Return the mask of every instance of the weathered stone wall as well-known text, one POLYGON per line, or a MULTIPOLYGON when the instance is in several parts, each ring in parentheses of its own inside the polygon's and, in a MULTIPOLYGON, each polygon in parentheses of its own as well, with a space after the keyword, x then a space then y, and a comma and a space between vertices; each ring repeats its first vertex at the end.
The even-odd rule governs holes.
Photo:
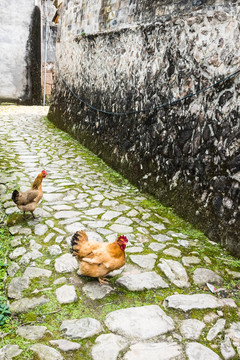
POLYGON ((43 62, 42 65, 42 96, 44 93, 44 87, 45 85, 45 95, 49 96, 51 95, 54 81, 55 71, 55 63, 51 63, 51 62, 46 64, 46 70, 45 69, 45 65, 43 62), (44 85, 44 76, 45 70, 46 72, 46 81, 44 85))
POLYGON ((132 183, 154 195, 167 205, 173 206, 176 211, 204 231, 210 238, 223 244, 233 253, 240 256, 240 203, 240 171, 239 136, 240 128, 239 105, 240 94, 239 75, 217 85, 213 89, 172 105, 134 115, 114 116, 92 110, 75 98, 63 82, 63 76, 73 91, 85 101, 100 109, 117 112, 125 112, 129 110, 151 109, 158 105, 209 86, 240 68, 240 48, 239 35, 240 3, 236 1, 167 1, 116 0, 96 2, 92 0, 69 0, 64 2, 61 14, 61 24, 58 36, 57 57, 59 68, 56 77, 54 96, 49 115, 50 119, 61 128, 71 133, 82 143, 104 159, 109 164, 127 177, 132 183))
POLYGON ((0 52, 1 56, 0 67, 0 100, 20 100, 21 102, 40 103, 41 91, 41 61, 40 44, 41 40, 40 23, 40 10, 38 6, 34 6, 38 3, 36 0, 20 0, 16 2, 15 0, 2 0, 0 5, 1 9, 0 16, 0 52))

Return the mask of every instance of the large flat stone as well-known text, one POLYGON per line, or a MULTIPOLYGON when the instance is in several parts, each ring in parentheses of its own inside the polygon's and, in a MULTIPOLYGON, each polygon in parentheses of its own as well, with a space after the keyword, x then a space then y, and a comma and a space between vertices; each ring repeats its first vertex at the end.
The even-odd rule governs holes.
POLYGON ((154 242, 152 242, 149 246, 149 248, 156 252, 163 250, 166 246, 166 244, 162 244, 154 242))
POLYGON ((123 359, 126 360, 185 360, 184 354, 180 345, 174 342, 173 343, 163 342, 157 343, 138 343, 131 346, 129 351, 125 355, 123 359))
POLYGON ((51 214, 47 211, 41 208, 36 208, 35 212, 34 210, 34 215, 38 217, 44 217, 48 218, 46 217, 51 217, 51 214))
POLYGON ((172 319, 164 313, 164 312, 159 306, 155 305, 148 305, 150 306, 145 306, 118 310, 111 313, 106 316, 105 324, 111 331, 131 339, 136 339, 145 340, 174 330, 174 324, 172 319))
POLYGON ((178 261, 162 259, 158 266, 164 273, 172 283, 178 287, 182 288, 186 288, 190 287, 190 283, 188 281, 188 276, 185 269, 178 261))
POLYGON ((121 215, 121 212, 113 211, 109 211, 111 210, 107 211, 102 215, 101 219, 104 220, 110 221, 111 220, 114 218, 115 218, 121 215))
POLYGON ((82 223, 78 222, 75 222, 73 223, 66 226, 65 227, 65 231, 66 229, 67 233, 69 233, 73 235, 75 232, 85 229, 85 227, 82 223))
POLYGON ((157 223, 150 221, 147 223, 155 229, 159 231, 161 231, 165 229, 165 225, 160 223, 157 223))
POLYGON ((38 343, 40 344, 35 344, 30 347, 30 351, 31 349, 37 355, 39 359, 44 360, 62 360, 64 359, 62 355, 57 350, 45 345, 38 343))
POLYGON ((114 225, 110 226, 110 230, 111 230, 116 233, 121 234, 128 234, 133 232, 133 228, 131 226, 116 224, 112 224, 114 225))
POLYGON ((63 204, 59 204, 61 205, 53 205, 52 208, 57 211, 70 210, 72 210, 72 206, 67 205, 63 204))
POLYGON ((92 359, 95 360, 117 360, 118 355, 121 350, 125 349, 128 344, 128 343, 127 339, 121 336, 113 334, 102 334, 96 339, 95 344, 92 349, 92 359))
POLYGON ((10 360, 15 357, 16 357, 21 354, 23 350, 20 349, 18 345, 9 345, 11 344, 3 346, 0 350, 0 359, 3 360, 10 360))
POLYGON ((233 343, 233 345, 239 348, 240 348, 240 321, 238 322, 231 323, 230 327, 226 332, 231 339, 233 343))
POLYGON ((209 283, 217 285, 221 285, 223 282, 224 281, 222 277, 221 277, 211 270, 203 268, 198 268, 194 271, 193 275, 193 279, 195 284, 202 286, 206 284, 207 283, 209 283))
POLYGON ((142 273, 125 275, 119 278, 116 282, 118 284, 132 291, 140 291, 148 289, 166 288, 169 286, 168 285, 159 275, 154 272, 144 272, 142 273))
POLYGON ((68 254, 65 254, 56 259, 55 262, 54 267, 55 265, 55 270, 59 273, 66 273, 71 272, 79 268, 79 264, 76 258, 72 256, 73 255, 66 253, 68 254))
POLYGON ((185 339, 198 340, 205 325, 203 322, 196 319, 185 319, 187 320, 183 320, 181 325, 180 330, 181 334, 185 339))
POLYGON ((211 341, 216 338, 217 335, 224 329, 226 321, 225 319, 218 319, 216 323, 209 331, 207 335, 207 340, 210 341, 211 341))
POLYGON ((44 326, 32 326, 28 325, 26 326, 22 326, 17 329, 16 333, 20 336, 28 340, 34 340, 41 339, 48 331, 46 327, 44 326))
POLYGON ((163 254, 168 255, 170 256, 179 258, 181 255, 181 251, 179 249, 172 247, 168 248, 163 251, 163 254))
POLYGON ((144 250, 143 247, 139 246, 134 246, 132 247, 127 247, 126 250, 127 253, 139 253, 143 251, 144 250))
POLYGON ((70 341, 65 339, 61 339, 57 340, 50 340, 50 344, 58 346, 59 349, 65 352, 70 351, 79 350, 77 349, 81 348, 81 345, 75 342, 70 341))
POLYGON ((102 327, 100 323, 100 322, 95 319, 91 318, 81 318, 83 319, 66 320, 62 322, 60 329, 61 331, 65 331, 64 336, 68 337, 72 339, 82 339, 94 336, 102 331, 102 327))
POLYGON ((35 234, 40 236, 45 234, 48 230, 48 226, 45 224, 38 224, 36 225, 34 230, 35 234))
MULTIPOLYGON (((221 353, 224 359, 226 360, 234 358, 235 355, 236 357, 236 353, 231 343, 231 342, 230 338, 226 335, 224 339, 225 340, 221 342, 221 353)), ((240 347, 239 350, 240 352, 240 347)))
POLYGON ((56 290, 57 301, 58 299, 59 303, 64 304, 72 303, 76 301, 77 301, 77 295, 75 289, 76 288, 72 285, 63 285, 63 286, 57 289, 56 290))
POLYGON ((31 266, 27 268, 24 273, 23 276, 26 277, 30 278, 30 279, 38 277, 45 277, 49 278, 51 276, 52 272, 52 271, 45 269, 38 268, 36 267, 31 267, 31 266))
POLYGON ((149 254, 147 255, 131 255, 129 256, 132 262, 133 262, 139 266, 144 269, 151 270, 152 270, 155 264, 157 257, 157 255, 155 254, 149 254))
POLYGON ((214 295, 203 294, 183 295, 179 294, 181 295, 172 295, 168 297, 164 300, 164 305, 167 307, 182 310, 186 312, 187 311, 194 309, 205 309, 212 308, 212 309, 226 306, 235 307, 237 305, 233 302, 235 301, 227 302, 226 303, 225 299, 219 299, 213 296, 214 295))
POLYGON ((43 295, 44 296, 42 296, 38 298, 31 297, 33 298, 25 298, 15 301, 10 304, 9 309, 12 313, 24 313, 29 311, 29 310, 34 308, 40 305, 42 305, 49 302, 49 298, 43 295))
MULTIPOLYGON (((97 216, 105 212, 105 210, 101 208, 94 208, 84 211, 84 214, 87 216, 97 216)), ((104 220, 103 217, 102 220, 104 220)), ((107 218, 106 220, 108 220, 107 218)))
POLYGON ((19 265, 23 265, 27 266, 30 262, 31 260, 35 260, 43 256, 43 254, 37 250, 33 250, 33 251, 25 253, 22 257, 20 261, 19 260, 19 265))
POLYGON ((159 242, 163 243, 174 240, 170 237, 166 235, 162 234, 157 234, 159 235, 152 235, 153 239, 159 242))
POLYGON ((20 299, 22 296, 22 291, 28 288, 29 286, 29 278, 27 277, 18 277, 12 279, 8 287, 8 297, 14 299, 20 299))
POLYGON ((20 267, 17 263, 13 262, 12 262, 7 269, 7 272, 10 277, 14 277, 14 276, 20 268, 20 267))
POLYGON ((31 233, 31 229, 23 227, 20 225, 15 225, 17 226, 10 227, 9 230, 12 235, 19 234, 30 235, 31 233))
POLYGON ((64 195, 65 194, 59 193, 51 193, 47 194, 44 192, 43 196, 43 200, 44 200, 50 203, 51 205, 54 202, 61 201, 63 199, 64 195))
POLYGON ((104 228, 109 224, 107 223, 109 222, 100 220, 90 221, 92 220, 88 221, 90 220, 85 221, 84 219, 83 224, 84 224, 93 229, 100 228, 104 228))
POLYGON ((77 217, 81 215, 81 213, 77 211, 69 211, 65 210, 67 211, 59 211, 55 213, 54 217, 57 219, 65 219, 77 217))
POLYGON ((133 222, 132 220, 126 217, 122 216, 115 220, 115 223, 124 225, 128 225, 127 226, 132 224, 133 222))
POLYGON ((60 246, 58 245, 51 245, 53 246, 49 246, 48 249, 50 255, 52 256, 56 256, 62 254, 62 250, 60 246))
POLYGON ((102 242, 104 241, 102 236, 96 232, 94 231, 89 231, 87 232, 88 238, 89 240, 98 241, 98 242, 102 242))
POLYGON ((49 233, 44 240, 44 244, 45 243, 49 242, 52 238, 52 237, 56 235, 55 233, 49 233))
POLYGON ((94 300, 103 298, 109 294, 113 291, 113 288, 111 286, 107 285, 100 284, 99 282, 93 281, 94 282, 90 282, 83 286, 83 292, 90 298, 94 300))
POLYGON ((221 358, 213 351, 207 347, 201 344, 196 342, 191 342, 193 343, 188 343, 186 346, 186 352, 188 360, 221 360, 221 358))
POLYGON ((9 258, 12 260, 14 260, 26 253, 26 251, 27 251, 25 247, 17 247, 13 252, 9 254, 9 258))
POLYGON ((197 264, 201 262, 201 261, 198 257, 194 256, 184 256, 186 257, 182 257, 182 261, 185 267, 186 266, 191 266, 193 264, 197 264))

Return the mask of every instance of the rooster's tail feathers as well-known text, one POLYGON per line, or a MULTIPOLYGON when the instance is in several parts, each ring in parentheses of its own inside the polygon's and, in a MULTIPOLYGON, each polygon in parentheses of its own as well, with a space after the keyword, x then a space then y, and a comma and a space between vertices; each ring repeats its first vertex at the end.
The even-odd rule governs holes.
POLYGON ((72 236, 71 243, 72 248, 71 246, 70 252, 75 256, 78 254, 78 246, 79 246, 81 242, 89 240, 88 239, 87 235, 84 231, 80 230, 82 231, 78 231, 72 236))
POLYGON ((16 203, 18 198, 19 192, 16 190, 14 190, 12 194, 12 200, 16 203))

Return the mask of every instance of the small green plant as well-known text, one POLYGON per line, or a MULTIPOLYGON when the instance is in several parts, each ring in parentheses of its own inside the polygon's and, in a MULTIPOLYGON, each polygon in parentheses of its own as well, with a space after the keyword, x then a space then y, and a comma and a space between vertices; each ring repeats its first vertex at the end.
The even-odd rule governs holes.
POLYGON ((0 327, 4 325, 6 321, 11 314, 10 310, 9 312, 9 307, 5 304, 5 300, 4 297, 0 297, 0 327))
POLYGON ((8 267, 8 264, 4 263, 0 260, 0 268, 4 268, 8 267))
MULTIPOLYGON (((1 224, 0 235, 0 289, 0 327, 3 327, 11 315, 9 308, 6 303, 5 290, 5 281, 7 277, 7 268, 9 264, 6 263, 6 255, 8 252, 10 248, 10 244, 11 236, 8 231, 8 230, 5 225, 6 224, 1 224)), ((0 213, 2 212, 1 203, 0 205, 0 213)), ((5 330, 0 329, 3 331, 5 330)))

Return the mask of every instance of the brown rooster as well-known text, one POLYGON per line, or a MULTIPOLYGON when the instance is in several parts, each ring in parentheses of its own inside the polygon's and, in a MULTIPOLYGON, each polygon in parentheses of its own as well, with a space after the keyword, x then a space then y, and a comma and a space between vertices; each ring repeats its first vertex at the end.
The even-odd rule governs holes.
POLYGON ((82 230, 75 233, 72 238, 71 243, 72 246, 71 251, 74 256, 76 256, 80 263, 80 270, 82 275, 98 278, 99 283, 107 283, 107 279, 104 278, 107 274, 114 270, 121 268, 125 264, 126 260, 125 255, 125 251, 126 245, 128 241, 124 235, 119 236, 115 242, 111 243, 103 243, 92 240, 88 240, 87 234, 82 230))
POLYGON ((28 190, 24 192, 19 192, 18 190, 14 190, 12 194, 12 199, 16 204, 19 209, 23 211, 25 217, 25 211, 29 211, 33 214, 32 215, 34 219, 34 215, 33 212, 41 199, 43 195, 42 186, 41 186, 43 178, 45 178, 47 174, 47 173, 44 169, 42 172, 38 174, 32 185, 31 189, 28 190))

